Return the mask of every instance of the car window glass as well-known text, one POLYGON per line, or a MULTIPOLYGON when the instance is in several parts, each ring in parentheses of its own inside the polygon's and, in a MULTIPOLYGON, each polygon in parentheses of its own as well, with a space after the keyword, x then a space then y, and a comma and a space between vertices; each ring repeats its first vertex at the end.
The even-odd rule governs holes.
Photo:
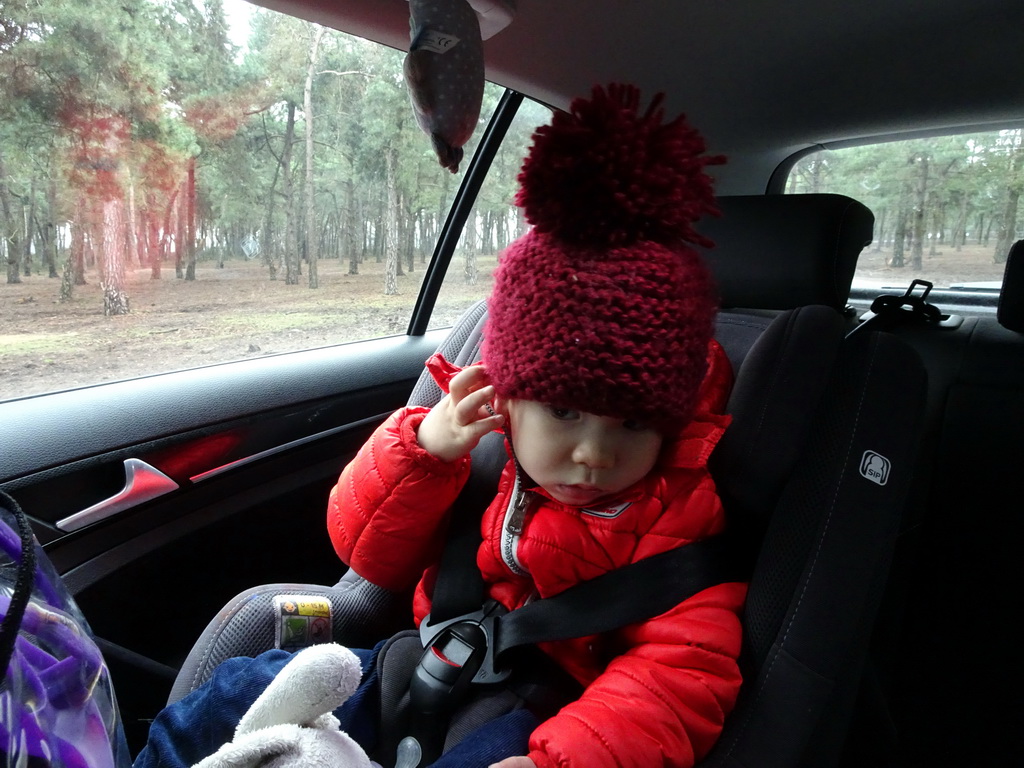
POLYGON ((430 322, 431 329, 450 326, 470 304, 489 295, 492 284, 492 274, 501 251, 513 240, 525 233, 528 226, 521 209, 515 205, 514 199, 518 186, 517 177, 534 131, 538 126, 550 122, 551 109, 526 98, 520 106, 485 178, 445 276, 430 322))
POLYGON ((862 201, 875 215, 874 241, 860 256, 853 288, 905 288, 915 279, 929 280, 938 288, 991 291, 994 304, 1002 277, 1006 256, 1013 242, 1024 237, 1024 204, 1018 205, 1024 179, 1024 130, 1015 129, 909 140, 815 152, 800 159, 791 170, 786 186, 786 193, 840 193, 862 201))
POLYGON ((6 272, 0 280, 0 399, 405 332, 434 239, 501 90, 488 83, 480 123, 457 175, 440 168, 429 140, 416 125, 401 71, 405 53, 235 0, 166 3, 162 0, 36 0, 0 4, 0 257, 6 272))

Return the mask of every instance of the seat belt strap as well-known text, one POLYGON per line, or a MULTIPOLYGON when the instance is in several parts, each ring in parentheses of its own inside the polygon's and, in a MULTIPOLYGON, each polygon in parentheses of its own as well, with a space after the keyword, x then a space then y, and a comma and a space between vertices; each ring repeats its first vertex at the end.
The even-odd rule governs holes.
POLYGON ((476 565, 476 554, 482 539, 480 531, 481 515, 496 494, 501 471, 508 458, 502 444, 503 436, 492 432, 485 436, 471 453, 471 471, 466 483, 452 507, 448 536, 440 561, 438 574, 432 597, 431 611, 439 622, 477 611, 486 600, 485 586, 482 575, 476 565))
POLYGON ((661 615, 706 588, 731 581, 745 581, 749 576, 749 569, 742 561, 737 543, 729 536, 720 534, 658 554, 577 584, 557 595, 530 603, 496 619, 495 657, 514 647, 600 634, 661 615))

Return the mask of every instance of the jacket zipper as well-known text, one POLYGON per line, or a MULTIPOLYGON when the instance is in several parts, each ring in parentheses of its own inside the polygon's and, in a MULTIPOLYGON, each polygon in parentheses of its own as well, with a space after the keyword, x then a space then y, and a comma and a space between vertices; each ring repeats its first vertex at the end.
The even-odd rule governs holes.
POLYGON ((509 505, 506 510, 502 529, 500 549, 503 561, 513 574, 520 576, 527 576, 528 572, 519 561, 516 555, 520 538, 523 531, 525 517, 530 505, 530 495, 521 488, 520 477, 517 473, 509 505))

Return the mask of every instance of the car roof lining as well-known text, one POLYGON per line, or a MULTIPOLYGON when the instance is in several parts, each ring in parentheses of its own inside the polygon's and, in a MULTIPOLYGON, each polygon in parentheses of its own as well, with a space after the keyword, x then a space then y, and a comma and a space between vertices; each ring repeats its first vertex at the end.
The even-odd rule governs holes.
MULTIPOLYGON (((488 79, 561 109, 595 84, 615 81, 636 83, 648 95, 665 90, 669 113, 684 111, 708 139, 709 148, 744 161, 716 170, 730 194, 763 192, 770 172, 763 169, 810 145, 862 142, 873 136, 971 130, 980 125, 1004 125, 1024 119, 1024 46, 1019 45, 1019 30, 1024 27, 1024 4, 1016 0, 982 0, 970 4, 957 0, 881 0, 856 4, 835 0, 796 0, 781 7, 754 0, 714 3, 653 2, 626 4, 612 0, 518 0, 518 14, 509 27, 484 43, 488 79), (606 18, 623 17, 610 34, 606 18)), ((260 0, 259 4, 403 49, 408 47, 408 0, 347 0, 342 4, 319 0, 260 0)))

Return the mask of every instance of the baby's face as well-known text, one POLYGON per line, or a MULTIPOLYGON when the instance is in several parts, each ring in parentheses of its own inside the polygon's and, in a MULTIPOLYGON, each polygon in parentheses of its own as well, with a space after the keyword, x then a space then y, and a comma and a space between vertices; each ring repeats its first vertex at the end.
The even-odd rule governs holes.
POLYGON ((656 462, 662 443, 662 435, 646 424, 551 406, 530 400, 510 400, 506 405, 516 455, 524 471, 557 501, 574 506, 587 506, 627 488, 646 476, 656 462))

